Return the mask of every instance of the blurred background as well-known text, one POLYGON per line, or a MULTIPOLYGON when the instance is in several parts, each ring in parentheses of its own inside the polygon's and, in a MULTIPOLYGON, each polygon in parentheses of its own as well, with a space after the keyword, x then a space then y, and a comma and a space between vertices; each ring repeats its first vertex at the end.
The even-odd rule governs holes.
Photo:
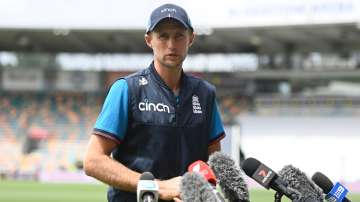
MULTIPOLYGON (((114 80, 148 66, 152 59, 152 51, 145 45, 143 37, 150 12, 156 7, 167 2, 176 3, 186 9, 192 21, 197 37, 184 64, 185 71, 211 82, 217 87, 218 101, 227 135, 222 143, 223 151, 229 154, 240 164, 241 157, 255 157, 278 172, 284 165, 292 164, 311 176, 317 171, 321 171, 334 181, 341 181, 353 193, 360 192, 360 163, 359 159, 360 133, 360 2, 356 0, 288 0, 162 1, 135 0, 131 1, 105 0, 0 0, 0 187, 0 195, 5 196, 1 201, 19 201, 26 200, 17 198, 16 191, 38 186, 36 182, 52 184, 54 192, 65 183, 83 183, 86 188, 78 188, 90 197, 85 201, 105 201, 105 188, 95 180, 84 175, 82 169, 82 160, 87 142, 107 91, 114 80)), ((65 199, 57 194, 58 201, 72 201, 71 194, 65 199)), ((250 187, 256 189, 257 184, 249 180, 250 187)), ((73 191, 78 189, 69 185, 66 189, 73 191)), ((44 197, 44 187, 39 187, 40 192, 44 197)), ((51 197, 44 201, 57 201, 51 197)), ((54 193, 48 190, 48 197, 54 193)), ((74 201, 81 201, 86 199, 78 198, 74 201)))

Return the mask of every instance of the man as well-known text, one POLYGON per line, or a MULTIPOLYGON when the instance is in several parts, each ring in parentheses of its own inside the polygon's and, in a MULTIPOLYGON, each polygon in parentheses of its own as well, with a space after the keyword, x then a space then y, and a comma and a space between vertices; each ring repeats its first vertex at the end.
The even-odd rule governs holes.
POLYGON ((140 174, 148 170, 156 177, 159 187, 159 195, 161 200, 179 200, 181 177, 186 171, 189 164, 197 160, 205 161, 212 152, 220 150, 220 141, 225 135, 215 99, 215 90, 213 86, 202 80, 183 73, 182 64, 194 39, 193 28, 186 12, 183 8, 172 4, 166 4, 157 8, 152 12, 145 36, 145 42, 153 51, 153 61, 148 68, 116 81, 111 87, 95 125, 93 134, 90 139, 84 162, 85 173, 111 186, 108 192, 108 201, 136 201, 136 189, 140 174))

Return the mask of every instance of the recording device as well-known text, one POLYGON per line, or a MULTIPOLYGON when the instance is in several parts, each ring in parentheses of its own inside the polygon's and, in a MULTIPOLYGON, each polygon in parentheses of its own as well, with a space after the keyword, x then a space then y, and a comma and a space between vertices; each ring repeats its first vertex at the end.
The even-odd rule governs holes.
POLYGON ((301 197, 298 201, 311 202, 322 202, 324 198, 322 190, 313 182, 307 177, 305 173, 291 165, 288 165, 279 171, 279 178, 280 178, 287 184, 287 188, 290 189, 296 190, 300 193, 301 197))
POLYGON ((144 172, 140 177, 140 179, 137 186, 137 202, 156 202, 158 201, 159 193, 158 194, 159 189, 158 184, 153 180, 155 179, 151 172, 144 172))
POLYGON ((347 198, 346 197, 347 192, 348 194, 348 190, 343 186, 339 183, 336 183, 335 186, 333 184, 331 180, 321 172, 317 172, 312 176, 312 180, 326 193, 326 195, 325 199, 330 202, 352 202, 347 198))
POLYGON ((301 197, 301 195, 297 190, 289 189, 288 190, 287 183, 282 180, 282 179, 278 177, 277 173, 272 170, 268 167, 256 159, 250 157, 245 160, 242 165, 242 168, 246 174, 247 175, 253 179, 261 185, 267 189, 271 188, 277 192, 275 196, 275 201, 281 201, 281 196, 284 195, 293 201, 299 201, 301 197))
POLYGON ((180 195, 183 202, 217 202, 219 201, 217 197, 213 192, 212 188, 206 180, 200 173, 196 172, 188 172, 183 175, 181 183, 181 193, 180 195))
POLYGON ((241 170, 236 165, 234 161, 228 156, 220 152, 214 152, 209 158, 208 163, 211 168, 215 173, 221 188, 226 198, 231 202, 249 202, 249 194, 247 186, 242 176, 241 170))
POLYGON ((217 180, 215 175, 212 169, 204 162, 200 160, 193 162, 188 168, 189 173, 190 172, 194 172, 199 174, 205 178, 206 181, 207 179, 208 185, 212 191, 215 195, 217 199, 217 201, 224 202, 225 202, 225 200, 221 194, 216 190, 216 186, 217 180))

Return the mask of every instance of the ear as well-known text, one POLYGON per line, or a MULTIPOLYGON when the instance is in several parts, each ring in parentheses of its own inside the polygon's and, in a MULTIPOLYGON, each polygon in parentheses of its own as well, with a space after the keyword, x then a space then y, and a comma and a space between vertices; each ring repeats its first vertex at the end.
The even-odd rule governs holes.
POLYGON ((152 48, 151 39, 152 41, 152 34, 150 33, 146 33, 144 37, 146 43, 148 47, 152 48))
POLYGON ((191 47, 195 39, 195 33, 193 32, 190 34, 189 47, 191 47))

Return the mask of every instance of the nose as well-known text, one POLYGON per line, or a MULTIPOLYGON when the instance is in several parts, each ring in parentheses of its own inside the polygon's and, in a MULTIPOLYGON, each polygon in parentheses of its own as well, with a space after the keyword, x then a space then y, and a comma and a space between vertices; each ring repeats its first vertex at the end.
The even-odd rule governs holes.
POLYGON ((170 37, 168 41, 168 45, 167 43, 169 49, 175 49, 176 45, 176 42, 174 37, 170 37))

